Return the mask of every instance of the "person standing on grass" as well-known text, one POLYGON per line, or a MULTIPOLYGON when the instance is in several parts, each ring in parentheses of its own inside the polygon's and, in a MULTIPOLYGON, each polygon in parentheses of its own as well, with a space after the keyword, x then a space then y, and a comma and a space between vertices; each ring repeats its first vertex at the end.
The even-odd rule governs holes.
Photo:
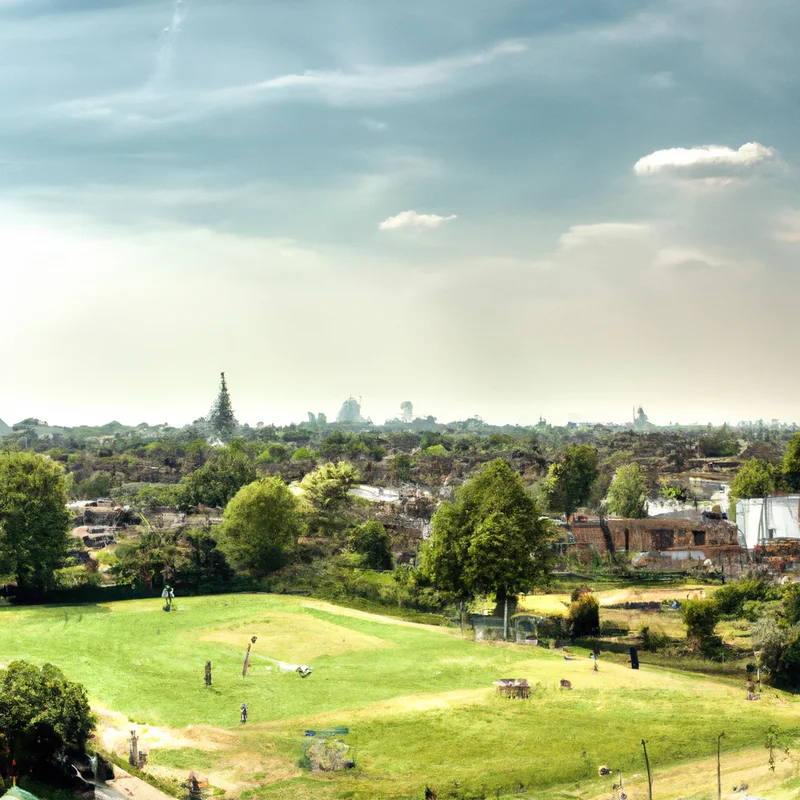
POLYGON ((246 703, 242 703, 241 707, 240 724, 244 725, 247 721, 248 713, 248 707, 246 703))

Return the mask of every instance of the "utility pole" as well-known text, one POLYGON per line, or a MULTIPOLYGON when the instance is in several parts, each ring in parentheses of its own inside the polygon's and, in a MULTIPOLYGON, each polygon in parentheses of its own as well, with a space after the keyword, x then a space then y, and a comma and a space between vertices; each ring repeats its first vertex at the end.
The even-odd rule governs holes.
POLYGON ((648 780, 648 794, 649 800, 652 800, 652 781, 650 768, 648 756, 646 748, 646 743, 644 739, 642 739, 641 742, 643 748, 648 780))
POLYGON ((717 779, 718 789, 717 796, 718 800, 721 800, 721 755, 720 757, 721 749, 721 740, 725 735, 724 731, 718 735, 717 750, 717 779))

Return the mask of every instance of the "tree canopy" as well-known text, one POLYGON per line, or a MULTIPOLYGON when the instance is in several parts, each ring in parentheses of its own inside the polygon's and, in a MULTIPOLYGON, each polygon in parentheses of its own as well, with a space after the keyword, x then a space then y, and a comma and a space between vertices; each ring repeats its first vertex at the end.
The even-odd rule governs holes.
POLYGON ((549 525, 542 520, 536 503, 527 492, 520 476, 501 458, 486 464, 474 479, 457 490, 454 502, 442 504, 433 517, 431 538, 423 551, 422 568, 439 588, 463 598, 476 594, 495 594, 499 599, 530 589, 547 574, 549 566, 549 525))
POLYGON ((782 463, 782 468, 783 478, 787 489, 793 492, 800 491, 800 433, 795 433, 790 441, 782 463))
POLYGON ((0 758, 4 774, 8 775, 11 759, 16 760, 18 769, 24 773, 31 773, 52 762, 54 757, 64 754, 78 755, 84 752, 95 723, 84 688, 79 684, 67 680, 61 671, 49 663, 40 668, 24 661, 14 661, 0 672, 0 758))
POLYGON ((63 469, 59 464, 40 455, 24 452, 0 454, 0 574, 16 583, 21 592, 45 590, 53 585, 54 571, 62 566, 68 550, 72 517, 66 506, 68 496, 63 469))
POLYGON ((576 510, 587 502, 593 484, 599 475, 598 456, 597 451, 589 445, 571 445, 565 448, 562 460, 551 465, 548 476, 544 484, 544 490, 548 505, 551 509, 564 512, 568 519, 576 510))
POLYGON ((768 463, 759 459, 753 458, 743 464, 732 481, 729 494, 734 499, 764 498, 775 490, 771 467, 768 463))
POLYGON ((213 456, 201 467, 184 479, 185 492, 184 505, 189 506, 206 505, 212 507, 224 507, 240 488, 256 480, 257 474, 254 466, 247 454, 233 446, 217 449, 213 456))
POLYGON ((354 529, 350 537, 350 548, 355 552, 363 556, 365 565, 376 570, 392 570, 393 562, 390 539, 383 525, 375 520, 370 520, 354 529))
POLYGON ((349 491, 360 481, 360 472, 349 462, 340 462, 339 464, 327 463, 304 477, 301 484, 303 490, 302 501, 306 511, 309 528, 313 533, 327 535, 339 533, 346 527, 349 521, 349 511, 355 502, 355 498, 349 491))
POLYGON ((256 575, 265 575, 285 565, 291 558, 302 530, 297 500, 279 476, 273 476, 252 483, 240 489, 228 504, 225 510, 222 527, 221 546, 231 563, 256 575))
POLYGON ((646 518, 648 513, 647 502, 647 480, 638 464, 630 464, 618 468, 609 489, 607 500, 608 511, 612 514, 625 518, 646 518))

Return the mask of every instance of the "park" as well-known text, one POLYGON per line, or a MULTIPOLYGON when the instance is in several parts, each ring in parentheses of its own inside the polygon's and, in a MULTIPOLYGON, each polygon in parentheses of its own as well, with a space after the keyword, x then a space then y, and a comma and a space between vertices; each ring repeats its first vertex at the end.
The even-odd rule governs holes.
MULTIPOLYGON (((418 798, 426 789, 439 798, 620 796, 619 781, 630 800, 649 796, 641 740, 646 740, 655 796, 717 796, 716 752, 721 732, 721 788, 727 797, 740 784, 776 799, 796 796, 798 762, 791 752, 775 756, 770 770, 769 736, 797 726, 800 701, 794 696, 766 687, 760 703, 747 702, 741 679, 723 673, 706 676, 643 663, 637 671, 620 659, 600 657, 597 672, 588 651, 573 646, 566 650, 464 639, 458 628, 417 624, 295 596, 240 594, 175 599, 171 613, 163 613, 161 598, 86 605, 0 609, 0 652, 5 663, 18 658, 55 665, 86 688, 98 719, 94 747, 119 759, 127 756, 129 730, 136 730, 147 757, 144 773, 178 791, 193 770, 207 782, 209 794, 282 800, 418 798), (312 732, 335 730, 346 745, 354 768, 334 773, 311 769, 304 756, 312 732), (500 678, 525 678, 531 687, 529 700, 510 700, 499 695, 492 684, 500 678), (313 672, 307 679, 278 667, 279 662, 311 665, 313 672), (204 665, 213 663, 213 685, 205 686, 204 665), (248 644, 252 644, 246 678, 241 674, 248 644), (242 702, 250 709, 246 725, 239 719, 242 702)), ((553 604, 557 599, 541 596, 528 599, 553 604)))

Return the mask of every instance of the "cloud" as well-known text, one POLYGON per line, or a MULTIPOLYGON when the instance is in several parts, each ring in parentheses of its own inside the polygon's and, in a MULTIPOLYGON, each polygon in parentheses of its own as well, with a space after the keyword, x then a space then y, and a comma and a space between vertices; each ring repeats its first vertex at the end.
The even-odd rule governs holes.
POLYGON ((634 171, 638 176, 657 175, 665 175, 669 177, 706 180, 706 182, 725 183, 747 174, 758 166, 773 161, 776 156, 776 150, 756 142, 743 144, 737 151, 726 146, 710 145, 692 148, 674 148, 656 151, 640 159, 635 164, 634 171))
POLYGON ((800 213, 799 211, 785 213, 781 221, 783 226, 781 230, 777 231, 774 235, 774 238, 782 242, 793 244, 800 244, 800 213))
POLYGON ((369 107, 419 99, 435 89, 454 83, 464 74, 525 52, 528 46, 519 41, 503 41, 485 50, 408 65, 368 65, 345 70, 308 70, 301 73, 288 73, 257 82, 206 91, 182 92, 156 91, 152 86, 105 96, 90 97, 64 102, 56 106, 56 111, 76 119, 109 121, 143 125, 175 123, 269 102, 317 102, 336 107, 369 107))
POLYGON ((442 216, 435 214, 421 214, 414 210, 408 210, 386 219, 378 225, 379 230, 385 231, 390 230, 395 230, 407 228, 412 229, 426 229, 437 228, 445 223, 456 219, 457 215, 442 216))
POLYGON ((569 231, 561 235, 559 242, 560 250, 570 250, 588 246, 600 245, 620 241, 641 239, 652 233, 649 225, 643 224, 610 222, 586 225, 575 225, 570 227, 569 231))
POLYGON ((360 120, 360 124, 367 129, 374 132, 382 132, 388 129, 388 124, 383 121, 371 118, 365 118, 360 120))

